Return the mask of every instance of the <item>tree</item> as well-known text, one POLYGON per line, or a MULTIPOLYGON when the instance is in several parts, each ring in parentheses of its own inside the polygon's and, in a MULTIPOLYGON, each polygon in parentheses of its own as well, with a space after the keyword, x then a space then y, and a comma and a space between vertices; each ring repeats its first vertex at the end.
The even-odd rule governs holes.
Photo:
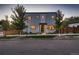
POLYGON ((60 30, 63 26, 62 27, 63 20, 63 16, 64 16, 60 10, 57 11, 57 16, 55 20, 56 22, 56 33, 57 31, 60 35, 60 30))
POLYGON ((8 15, 5 15, 5 21, 3 18, 0 22, 0 26, 1 24, 2 29, 6 31, 6 30, 10 30, 9 29, 10 24, 8 20, 8 15))
POLYGON ((0 22, 0 26, 1 25, 3 30, 8 30, 9 28, 9 21, 5 20, 1 20, 0 22))
POLYGON ((68 27, 69 23, 69 21, 65 19, 62 23, 62 28, 67 27, 68 27))
POLYGON ((66 19, 69 21, 69 24, 78 23, 79 23, 79 17, 74 16, 73 18, 73 16, 69 18, 66 19))
POLYGON ((26 19, 25 14, 26 14, 26 10, 23 5, 17 5, 13 10, 12 8, 12 13, 13 11, 14 15, 11 15, 12 20, 13 18, 13 22, 12 25, 13 23, 16 27, 16 29, 21 30, 20 34, 25 26, 24 20, 26 19))

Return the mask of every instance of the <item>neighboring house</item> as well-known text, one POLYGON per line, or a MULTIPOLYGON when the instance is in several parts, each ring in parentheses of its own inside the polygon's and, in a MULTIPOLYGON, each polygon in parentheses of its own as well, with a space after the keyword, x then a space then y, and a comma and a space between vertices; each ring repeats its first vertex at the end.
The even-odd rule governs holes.
POLYGON ((61 29, 61 33, 79 33, 79 23, 72 23, 74 24, 69 24, 68 26, 61 29))
POLYGON ((24 31, 27 31, 29 33, 51 33, 55 32, 54 25, 55 27, 55 20, 57 13, 55 12, 27 12, 26 15, 25 25, 28 25, 28 28, 25 28, 24 31))
POLYGON ((68 27, 75 27, 79 26, 79 23, 75 23, 73 24, 69 24, 68 27))

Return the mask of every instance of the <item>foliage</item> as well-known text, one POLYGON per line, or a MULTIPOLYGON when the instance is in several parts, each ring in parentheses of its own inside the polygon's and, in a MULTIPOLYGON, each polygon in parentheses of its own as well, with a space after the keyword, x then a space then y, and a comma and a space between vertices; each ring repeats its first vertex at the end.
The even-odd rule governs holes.
POLYGON ((26 9, 25 9, 23 5, 17 5, 13 10, 12 8, 12 13, 13 11, 14 15, 11 15, 11 17, 13 20, 12 24, 16 26, 16 29, 22 30, 25 26, 24 20, 25 20, 26 9))
POLYGON ((69 23, 69 21, 68 20, 64 20, 62 23, 62 28, 67 27, 69 23))
POLYGON ((79 17, 69 17, 71 18, 67 18, 67 19, 69 23, 69 24, 78 23, 79 23, 79 17))
POLYGON ((57 16, 55 20, 56 22, 56 30, 60 31, 59 30, 64 26, 62 26, 63 20, 63 15, 61 11, 59 9, 57 12, 57 16))
POLYGON ((8 30, 9 28, 9 21, 5 20, 1 20, 0 23, 0 25, 2 25, 3 30, 8 30))

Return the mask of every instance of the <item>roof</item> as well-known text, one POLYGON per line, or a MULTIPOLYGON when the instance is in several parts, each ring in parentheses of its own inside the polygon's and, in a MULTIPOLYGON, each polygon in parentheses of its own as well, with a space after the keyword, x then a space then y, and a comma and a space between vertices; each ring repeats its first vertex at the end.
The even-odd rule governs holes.
POLYGON ((56 14, 56 12, 26 12, 26 14, 56 14))
POLYGON ((67 26, 72 27, 74 26, 75 27, 79 26, 79 23, 73 23, 75 24, 70 24, 67 26))

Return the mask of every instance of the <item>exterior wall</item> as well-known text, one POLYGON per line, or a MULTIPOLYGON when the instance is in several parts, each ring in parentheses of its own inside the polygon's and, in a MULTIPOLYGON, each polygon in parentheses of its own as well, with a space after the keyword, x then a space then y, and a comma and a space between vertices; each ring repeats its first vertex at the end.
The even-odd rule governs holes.
POLYGON ((42 23, 46 23, 47 25, 45 25, 44 32, 46 33, 50 33, 56 31, 54 30, 48 30, 48 25, 54 25, 55 25, 55 21, 56 13, 54 12, 48 12, 44 13, 43 12, 39 13, 26 13, 26 18, 28 20, 24 22, 28 24, 28 30, 27 28, 28 31, 26 32, 31 33, 41 33, 40 26, 39 24, 42 23), (32 30, 31 26, 35 25, 33 26, 35 26, 35 30, 32 30))

